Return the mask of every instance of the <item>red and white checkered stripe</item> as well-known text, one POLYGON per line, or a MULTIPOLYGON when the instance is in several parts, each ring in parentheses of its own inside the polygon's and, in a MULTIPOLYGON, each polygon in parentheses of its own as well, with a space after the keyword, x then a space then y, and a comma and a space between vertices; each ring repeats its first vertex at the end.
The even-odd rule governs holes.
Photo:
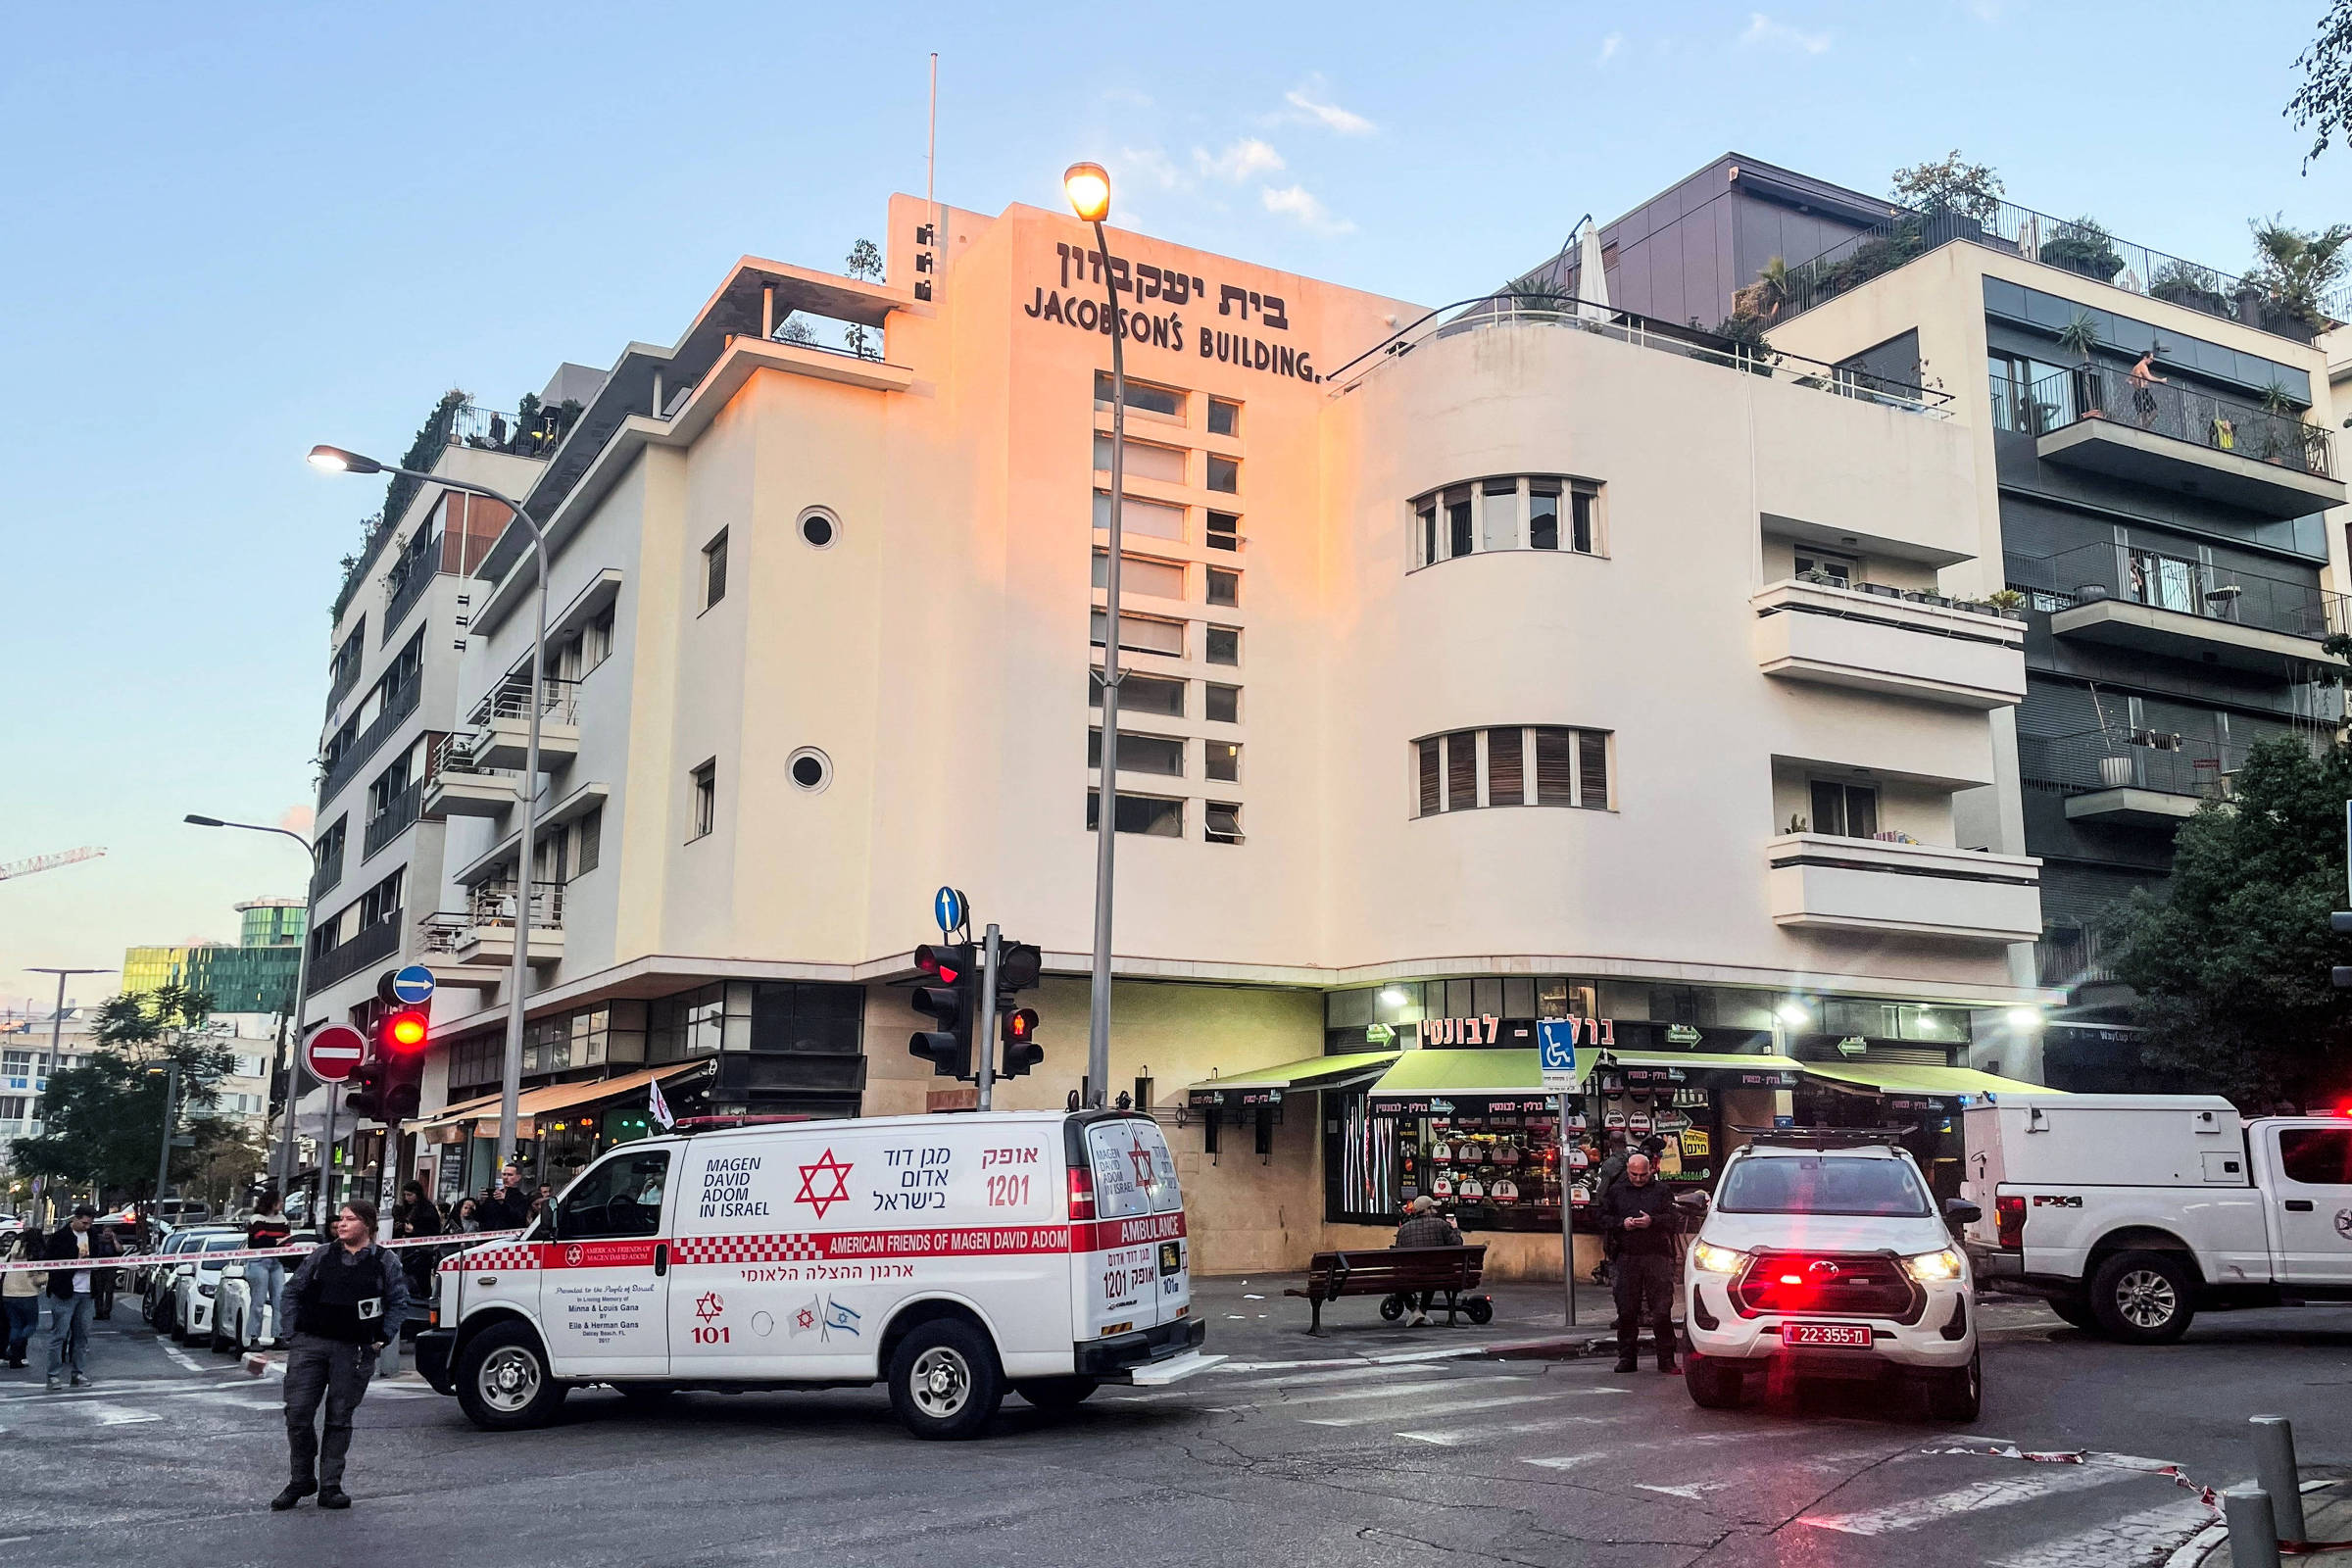
POLYGON ((820 1238, 807 1233, 777 1233, 759 1235, 681 1237, 672 1242, 672 1259, 679 1264, 719 1264, 818 1261, 828 1254, 820 1238))
POLYGON ((517 1270, 535 1270, 541 1267, 538 1244, 525 1244, 473 1250, 442 1261, 438 1268, 444 1272, 517 1270))

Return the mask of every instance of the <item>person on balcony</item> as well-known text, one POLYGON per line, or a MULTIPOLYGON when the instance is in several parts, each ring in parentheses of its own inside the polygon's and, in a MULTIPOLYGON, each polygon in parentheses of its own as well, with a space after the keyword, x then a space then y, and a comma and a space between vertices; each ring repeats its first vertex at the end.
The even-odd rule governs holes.
POLYGON ((2163 346, 2159 344, 2145 352, 2134 365, 2129 374, 2134 414, 2143 429, 2152 424, 2159 408, 2153 385, 2170 383, 2165 378, 2155 373, 2153 361, 2163 346))

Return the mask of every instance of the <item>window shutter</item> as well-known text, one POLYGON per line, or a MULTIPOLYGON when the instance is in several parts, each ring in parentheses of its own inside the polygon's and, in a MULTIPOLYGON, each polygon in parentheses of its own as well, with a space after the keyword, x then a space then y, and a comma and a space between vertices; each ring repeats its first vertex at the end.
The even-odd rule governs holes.
POLYGON ((1540 805, 1569 806, 1574 804, 1573 783, 1572 732, 1562 728, 1537 728, 1535 732, 1536 754, 1536 802, 1540 805))
POLYGON ((1588 808, 1606 809, 1610 806, 1606 755, 1606 733, 1601 731, 1582 730, 1577 732, 1579 771, 1579 805, 1588 808))
POLYGON ((1523 766, 1523 732, 1518 727, 1488 730, 1489 803, 1494 806, 1515 806, 1524 804, 1523 766))
POLYGON ((1418 742, 1419 759, 1418 797, 1419 814, 1424 816, 1438 813, 1443 809, 1441 741, 1434 738, 1418 742))
POLYGON ((1446 810, 1456 810, 1474 808, 1477 804, 1477 751, 1475 730, 1450 733, 1446 738, 1446 810))

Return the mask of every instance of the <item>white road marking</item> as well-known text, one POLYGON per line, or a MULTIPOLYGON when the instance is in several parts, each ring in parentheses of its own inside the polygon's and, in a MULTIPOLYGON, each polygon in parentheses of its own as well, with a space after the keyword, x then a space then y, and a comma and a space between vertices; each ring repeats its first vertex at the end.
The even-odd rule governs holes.
POLYGON ((2043 1466, 2032 1474, 1976 1483, 1953 1491, 1866 1510, 1822 1517, 1801 1517, 1797 1524, 1854 1535, 1872 1536, 1909 1530, 1963 1512, 2022 1503, 2064 1493, 2087 1490, 2131 1479, 2134 1471, 2087 1466, 2043 1466))
POLYGON ((1497 1375, 1493 1376, 1440 1380, 1336 1393, 1315 1394, 1277 1401, 1283 1407, 1307 1404, 1405 1397, 1429 1391, 1462 1388, 1476 1385, 1508 1382, 1526 1383, 1533 1380, 1523 1376, 1497 1375))
POLYGON ((1702 1500, 1705 1494, 1732 1486, 1732 1482, 1723 1481, 1671 1485, 1637 1484, 1639 1489, 1694 1501, 1702 1500))
POLYGON ((201 1372, 212 1369, 199 1363, 175 1346, 166 1341, 158 1340, 158 1348, 174 1363, 191 1372, 201 1372))
POLYGON ((1569 1416, 1535 1421, 1429 1432, 1396 1432, 1395 1437, 1444 1446, 1458 1446, 1488 1438, 1553 1430, 1574 1425, 1607 1425, 1607 1418, 1589 1416, 1569 1416))
POLYGON ((96 1415, 98 1425, 104 1427, 159 1422, 164 1418, 159 1412, 135 1409, 102 1402, 90 1402, 81 1407, 96 1415))
POLYGON ((2193 1497, 2126 1515, 2102 1525, 2047 1543, 2022 1555, 1998 1559, 1995 1568, 2131 1568, 2158 1562, 2212 1520, 2211 1510, 2193 1497))
POLYGON ((1522 1462, 1549 1469, 1562 1470, 1599 1455, 1592 1452, 1544 1457, 1525 1458, 1522 1462))
MULTIPOLYGON (((1457 1413, 1462 1411, 1492 1409, 1552 1399, 1554 1396, 1547 1394, 1533 1394, 1449 1402, 1431 1406, 1410 1413, 1417 1416, 1427 1416, 1457 1413)), ((1367 1425, 1396 1419, 1395 1415, 1386 1412, 1339 1418, 1306 1418, 1304 1424, 1335 1427, 1350 1427, 1367 1425)))

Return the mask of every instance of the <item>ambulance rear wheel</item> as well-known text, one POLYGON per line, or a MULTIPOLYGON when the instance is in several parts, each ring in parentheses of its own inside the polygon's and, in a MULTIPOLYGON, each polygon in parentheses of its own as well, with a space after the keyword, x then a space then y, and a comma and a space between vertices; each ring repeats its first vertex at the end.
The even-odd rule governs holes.
POLYGON ((1002 1402, 1004 1380, 993 1346, 984 1331, 961 1319, 942 1318, 918 1325, 900 1342, 890 1361, 889 1388, 894 1410, 910 1433, 926 1440, 961 1440, 979 1435, 1002 1402))
POLYGON ((493 1325, 468 1341, 458 1357, 457 1394, 466 1417, 483 1430, 518 1430, 550 1423, 568 1390, 551 1375, 544 1349, 533 1331, 521 1323, 508 1322, 493 1325))
POLYGON ((1066 1377, 1023 1381, 1014 1384, 1014 1391, 1031 1406, 1050 1416, 1063 1416, 1071 1413, 1102 1386, 1094 1378, 1066 1377))

